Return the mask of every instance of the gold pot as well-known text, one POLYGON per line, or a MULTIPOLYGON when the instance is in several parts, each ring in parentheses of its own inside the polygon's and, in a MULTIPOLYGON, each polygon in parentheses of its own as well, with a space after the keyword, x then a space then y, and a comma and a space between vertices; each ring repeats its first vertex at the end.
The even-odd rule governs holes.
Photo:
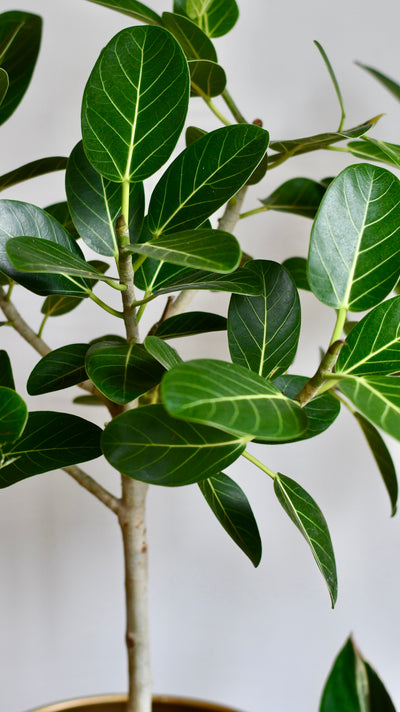
MULTIPOLYGON (((53 704, 31 710, 31 712, 125 712, 127 699, 126 695, 107 695, 101 696, 82 698, 53 704)), ((239 712, 233 709, 211 703, 203 702, 181 698, 163 697, 157 696, 153 698, 153 705, 152 712, 239 712)))

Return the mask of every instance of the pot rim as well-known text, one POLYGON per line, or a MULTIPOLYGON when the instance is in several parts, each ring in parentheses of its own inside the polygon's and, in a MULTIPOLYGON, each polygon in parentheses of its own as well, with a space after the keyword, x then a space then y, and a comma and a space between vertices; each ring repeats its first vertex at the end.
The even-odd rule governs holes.
MULTIPOLYGON (((75 709, 83 704, 112 703, 119 703, 127 700, 127 694, 109 694, 105 695, 100 695, 76 698, 34 708, 27 712, 67 712, 75 709)), ((223 706, 209 702, 191 698, 175 697, 164 695, 154 695, 152 701, 160 703, 169 703, 173 702, 178 708, 189 704, 195 710, 197 709, 203 712, 207 712, 208 709, 211 712, 240 712, 229 707, 223 706)))

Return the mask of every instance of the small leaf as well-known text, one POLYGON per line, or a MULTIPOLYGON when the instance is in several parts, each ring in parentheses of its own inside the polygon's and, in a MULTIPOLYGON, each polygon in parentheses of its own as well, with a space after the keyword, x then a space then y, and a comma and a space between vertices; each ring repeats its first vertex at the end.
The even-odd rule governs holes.
POLYGON ((235 461, 245 449, 246 438, 238 438, 210 427, 176 420, 167 414, 161 405, 150 405, 126 412, 118 416, 107 425, 102 438, 102 449, 107 460, 118 470, 131 477, 148 483, 169 486, 176 486, 192 484, 218 473, 223 468, 235 461))
POLYGON ((205 312, 199 312, 189 312, 178 314, 167 319, 159 324, 153 334, 162 339, 168 339, 226 330, 227 326, 227 319, 221 315, 205 312))
POLYGON ((292 362, 296 353, 300 330, 300 304, 298 294, 291 277, 282 266, 275 262, 264 260, 256 260, 248 263, 247 268, 258 275, 263 285, 263 293, 259 296, 232 295, 228 315, 228 334, 230 354, 233 361, 267 378, 273 374, 278 375, 285 372, 292 362))
POLYGON ((259 201, 269 209, 278 211, 291 213, 310 218, 314 218, 326 189, 321 183, 307 178, 295 178, 287 181, 279 187, 267 198, 259 201))
POLYGON ((230 31, 236 23, 239 15, 239 10, 235 0, 187 0, 186 7, 186 14, 210 37, 219 37, 224 35, 230 31))
POLYGON ((87 376, 85 368, 85 355, 88 348, 88 344, 82 343, 70 344, 54 350, 42 358, 36 365, 29 376, 27 384, 27 390, 30 395, 37 395, 55 391, 69 387, 80 383, 86 380, 87 376))
POLYGON ((355 412, 354 414, 363 432, 378 467, 389 496, 392 508, 392 516, 394 516, 397 510, 398 484, 395 468, 390 454, 384 441, 379 433, 374 426, 359 413, 355 412))
POLYGON ((181 358, 175 350, 161 339, 156 336, 149 335, 145 338, 144 345, 148 353, 153 357, 167 370, 182 362, 181 358))
POLYGON ((0 107, 0 125, 4 123, 16 109, 23 97, 29 85, 38 56, 41 38, 42 20, 38 15, 20 11, 11 11, 0 14, 0 66, 8 74, 9 84, 7 93, 0 107))
POLYGON ((41 313, 49 317, 53 317, 65 315, 74 309, 82 303, 83 299, 79 297, 71 297, 59 295, 51 295, 46 298, 41 309, 41 313))
POLYGON ((123 344, 100 341, 91 346, 86 355, 86 369, 89 377, 103 394, 113 402, 121 404, 129 403, 158 384, 165 370, 146 350, 142 344, 123 344))
POLYGON ((161 386, 162 399, 168 411, 172 416, 213 426, 238 435, 278 441, 296 438, 307 429, 307 417, 298 404, 285 397, 277 388, 263 378, 238 365, 210 359, 200 359, 180 364, 165 374, 161 386))
POLYGON ((224 69, 218 64, 209 60, 193 60, 188 62, 191 80, 191 96, 201 96, 214 97, 222 94, 226 87, 227 79, 224 69))
POLYGON ((356 64, 367 71, 385 87, 396 99, 400 100, 400 85, 389 77, 378 70, 370 66, 363 64, 357 61, 356 64))
MULTIPOLYGON (((308 426, 306 431, 298 439, 303 440, 317 436, 329 428, 336 419, 340 411, 340 401, 329 392, 325 392, 312 398, 303 408, 308 420, 308 426)), ((307 377, 285 374, 277 378, 273 383, 286 397, 294 399, 308 380, 307 377)))
POLYGON ((11 362, 7 352, 4 350, 0 350, 0 386, 15 390, 15 385, 12 370, 11 362))
POLYGON ((386 169, 368 164, 358 164, 347 168, 330 184, 323 199, 312 229, 308 262, 308 278, 313 292, 322 302, 332 307, 360 311, 371 308, 383 300, 395 286, 400 270, 400 228, 397 216, 397 208, 400 203, 400 180, 386 169))
MULTIPOLYGON (((28 416, 28 412, 27 407, 23 399, 13 390, 7 387, 1 386, 0 389, 0 445, 4 446, 5 443, 9 443, 18 439, 21 435, 25 427, 28 416)), ((3 462, 3 451, 4 447, 0 447, 0 469, 3 462)))
POLYGON ((302 257, 293 257, 289 258, 282 262, 282 266, 289 272, 297 289, 302 289, 310 292, 310 286, 308 281, 307 270, 307 260, 302 257))
POLYGON ((311 550, 315 560, 327 584, 333 608, 337 597, 337 579, 335 559, 329 532, 324 516, 316 503, 303 488, 290 478, 279 473, 274 480, 274 491, 281 505, 307 542, 311 550))
POLYGON ((199 128, 194 126, 190 126, 186 129, 185 136, 186 146, 188 146, 206 135, 207 135, 207 132, 202 129, 199 128))
POLYGON ((43 175, 53 172, 66 169, 68 158, 58 157, 52 157, 40 159, 31 162, 0 176, 0 191, 4 190, 22 182, 43 175))
POLYGON ((161 18, 151 9, 137 0, 88 0, 90 1, 116 11, 120 12, 144 23, 157 25, 161 24, 161 18))
POLYGON ((42 411, 29 413, 28 420, 22 435, 18 440, 8 447, 3 447, 4 464, 0 472, 0 488, 6 487, 31 476, 94 459, 101 455, 100 444, 101 429, 96 425, 77 416, 70 414, 42 411))
POLYGON ((182 48, 188 60, 202 59, 217 62, 217 54, 213 44, 207 35, 193 22, 188 18, 175 12, 174 13, 164 12, 162 15, 162 22, 165 28, 171 32, 182 48))
POLYGON ((229 273, 236 269, 240 263, 241 255, 240 247, 235 237, 225 231, 209 229, 199 229, 195 230, 187 230, 159 237, 149 242, 137 243, 126 248, 126 251, 146 255, 155 259, 196 269, 209 270, 219 273, 229 273))
POLYGON ((400 379, 395 376, 354 376, 341 378, 337 385, 342 392, 366 418, 400 441, 400 379))
POLYGON ((212 477, 199 482, 199 487, 205 499, 218 520, 228 534, 232 539, 249 558, 256 568, 261 561, 262 546, 258 527, 248 500, 241 488, 230 478, 224 472, 212 477))
POLYGON ((175 146, 181 132, 186 117, 189 95, 189 77, 186 59, 178 43, 169 32, 159 27, 148 26, 127 28, 116 35, 102 52, 90 76, 84 93, 82 109, 82 134, 86 155, 96 171, 109 180, 139 182, 153 174, 167 161, 175 146))
POLYGON ((377 142, 373 142, 370 140, 360 139, 356 141, 350 141, 347 145, 347 149, 352 155, 365 161, 374 161, 383 162, 395 167, 398 168, 400 163, 400 146, 396 144, 381 141, 377 142))

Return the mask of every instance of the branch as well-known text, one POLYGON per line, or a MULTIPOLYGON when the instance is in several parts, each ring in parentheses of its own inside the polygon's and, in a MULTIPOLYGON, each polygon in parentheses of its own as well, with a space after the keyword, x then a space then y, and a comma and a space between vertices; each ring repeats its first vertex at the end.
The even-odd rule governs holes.
POLYGON ((64 467, 63 470, 80 484, 84 488, 92 494, 107 507, 116 514, 119 515, 121 508, 121 503, 119 499, 115 497, 107 490, 79 467, 75 465, 72 466, 64 467))
POLYGON ((326 380, 326 377, 332 373, 341 350, 345 342, 340 340, 337 340, 331 344, 328 350, 322 359, 320 364, 315 374, 304 386, 301 390, 293 399, 297 401, 304 407, 313 397, 317 395, 319 390, 326 380))
POLYGON ((51 352, 51 348, 35 333, 22 317, 12 302, 8 300, 4 289, 0 285, 0 307, 3 312, 13 327, 22 337, 26 341, 41 355, 44 356, 51 352))

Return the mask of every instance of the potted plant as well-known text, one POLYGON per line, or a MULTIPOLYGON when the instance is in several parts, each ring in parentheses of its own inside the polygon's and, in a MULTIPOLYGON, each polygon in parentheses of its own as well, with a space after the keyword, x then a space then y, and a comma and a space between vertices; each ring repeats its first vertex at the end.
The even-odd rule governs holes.
MULTIPOLYGON (((400 232, 396 211, 400 197, 400 182, 390 169, 366 162, 346 166, 337 177, 317 181, 294 177, 269 194, 255 210, 242 208, 247 191, 270 171, 294 156, 338 145, 349 153, 398 167, 398 147, 369 138, 375 118, 347 130, 340 90, 324 48, 318 46, 340 100, 341 118, 337 130, 298 139, 274 141, 258 119, 248 124, 226 87, 226 73, 217 60, 213 39, 227 33, 235 24, 239 13, 235 0, 202 2, 177 0, 161 14, 134 0, 98 0, 140 22, 117 33, 100 54, 89 77, 82 100, 82 139, 67 158, 46 158, 18 168, 0 178, 0 188, 55 170, 66 170, 66 201, 43 209, 22 201, 0 200, 0 268, 4 276, 0 304, 5 319, 41 356, 28 378, 27 391, 33 398, 75 385, 81 388, 84 400, 106 406, 108 423, 102 429, 88 417, 29 408, 15 389, 10 356, 3 350, 0 392, 1 487, 6 487, 38 474, 61 467, 114 513, 124 536, 129 697, 99 702, 105 711, 150 712, 152 700, 148 634, 145 503, 149 484, 173 487, 197 484, 213 513, 255 566, 261 558, 261 541, 251 506, 239 485, 223 471, 242 456, 270 478, 277 501, 308 543, 334 605, 337 593, 336 565, 328 526, 314 498, 292 477, 273 471, 259 453, 275 445, 307 440, 327 430, 344 407, 352 412, 374 454, 395 512, 397 496, 396 473, 380 429, 399 439, 399 297, 394 295, 400 269, 400 232), (282 264, 243 252, 233 234, 238 218, 271 209, 313 218, 308 256, 297 255, 282 264), (335 324, 314 374, 299 377, 292 367, 299 340, 301 314, 298 289, 309 291, 336 314, 335 324), (115 317, 114 330, 87 343, 73 342, 51 350, 44 339, 51 317, 69 313, 90 298, 98 311, 115 317), (209 334, 226 330, 231 360, 209 358, 184 361, 169 341, 185 335, 209 334), (184 130, 190 98, 201 98, 215 116, 215 129, 186 126, 186 147, 168 163, 184 130), (43 298, 41 327, 35 332, 14 304, 12 292, 21 287, 43 298), (103 456, 121 477, 122 496, 117 498, 87 472, 84 463, 103 456), (190 310, 190 299, 198 289, 231 295, 226 315, 190 310), (158 312, 153 324, 142 334, 142 315, 156 302, 158 312), (162 169, 145 203, 144 184, 162 169), (102 259, 89 260, 87 247, 102 259), (221 95, 226 111, 213 100, 221 95)), ((13 11, 1 15, 0 122, 8 119, 20 101, 32 75, 40 40, 40 18, 27 12, 13 11)), ((391 704, 382 685, 350 641, 336 662, 321 703, 321 712, 341 708, 335 692, 355 698, 363 711, 372 699, 371 712, 391 704)), ((154 700, 154 712, 218 709, 199 703, 154 700)), ((95 701, 48 708, 92 710, 95 701)))

